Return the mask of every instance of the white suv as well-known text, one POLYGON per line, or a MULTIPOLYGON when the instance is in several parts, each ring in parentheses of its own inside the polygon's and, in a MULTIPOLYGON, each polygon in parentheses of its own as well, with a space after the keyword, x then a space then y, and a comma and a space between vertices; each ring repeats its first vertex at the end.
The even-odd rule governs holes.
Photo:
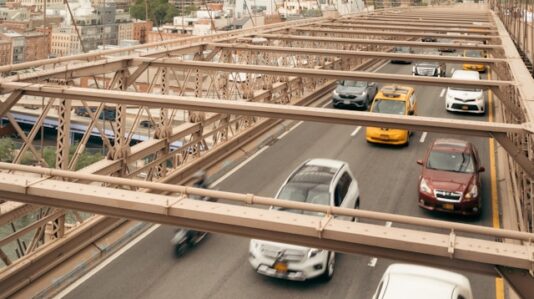
POLYGON ((466 277, 460 274, 435 268, 421 266, 408 264, 393 264, 388 267, 383 276, 372 299, 403 299, 407 298, 414 299, 473 299, 470 283, 466 277))
MULTIPOLYGON (((446 111, 454 111, 474 113, 482 114, 485 113, 485 107, 484 94, 481 89, 462 87, 448 87, 446 95, 446 111)), ((480 80, 480 74, 476 71, 456 70, 452 75, 452 79, 473 80, 480 80)))
MULTIPOLYGON (((350 208, 359 208, 359 190, 357 182, 354 178, 346 162, 327 159, 312 159, 301 164, 288 178, 277 193, 276 198, 302 202, 350 208)), ((258 273, 269 276, 302 281, 320 276, 323 280, 328 280, 333 276, 335 265, 335 252, 321 249, 268 241, 251 239, 249 253, 249 262, 258 273)), ((290 212, 321 216, 321 214, 298 210, 285 210, 290 212)))

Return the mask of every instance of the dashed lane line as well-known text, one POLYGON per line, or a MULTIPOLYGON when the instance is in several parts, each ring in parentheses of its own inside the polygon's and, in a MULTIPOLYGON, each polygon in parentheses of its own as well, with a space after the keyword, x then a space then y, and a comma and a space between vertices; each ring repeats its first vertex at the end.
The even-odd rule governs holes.
MULTIPOLYGON (((378 258, 374 257, 372 257, 369 262, 368 265, 369 267, 373 267, 373 269, 376 265, 378 261, 378 258)), ((392 222, 388 221, 385 223, 385 227, 390 227, 392 226, 392 222)))

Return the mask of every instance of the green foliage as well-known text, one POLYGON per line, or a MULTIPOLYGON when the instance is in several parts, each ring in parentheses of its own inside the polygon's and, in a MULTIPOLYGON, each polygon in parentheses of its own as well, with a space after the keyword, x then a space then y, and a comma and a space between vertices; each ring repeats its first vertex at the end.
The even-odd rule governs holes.
POLYGON ((102 154, 98 153, 98 152, 93 154, 85 152, 79 158, 76 166, 76 170, 83 168, 96 162, 103 159, 104 158, 102 154))
POLYGON ((184 14, 185 16, 189 15, 193 12, 195 12, 199 9, 194 5, 189 5, 191 6, 186 6, 184 9, 184 14))
MULTIPOLYGON (((0 138, 0 162, 12 162, 16 152, 16 146, 14 142, 11 138, 0 138)), ((76 170, 83 168, 98 161, 103 159, 105 157, 100 152, 92 153, 84 151, 80 156, 77 162, 76 170)), ((56 161, 56 148, 49 146, 43 149, 43 157, 50 168, 54 168, 56 161)), ((24 165, 32 165, 38 162, 31 151, 27 150, 22 157, 20 163, 24 165)), ((78 144, 74 144, 69 149, 69 159, 72 159, 78 144)))
POLYGON ((27 165, 32 165, 36 163, 37 161, 33 155, 34 154, 30 151, 26 151, 23 155, 20 161, 20 164, 27 165))
POLYGON ((11 138, 1 138, 0 141, 0 161, 3 162, 11 162, 13 158, 13 154, 16 147, 15 144, 11 138))
MULTIPOLYGON (((154 21, 156 26, 165 23, 172 22, 174 16, 180 15, 178 9, 171 4, 166 0, 148 0, 148 19, 154 21)), ((135 4, 130 7, 130 13, 134 18, 139 19, 146 20, 146 11, 145 0, 136 0, 135 4)))
POLYGON ((47 163, 50 168, 55 168, 56 158, 56 148, 54 147, 45 147, 43 151, 43 157, 44 159, 47 163))

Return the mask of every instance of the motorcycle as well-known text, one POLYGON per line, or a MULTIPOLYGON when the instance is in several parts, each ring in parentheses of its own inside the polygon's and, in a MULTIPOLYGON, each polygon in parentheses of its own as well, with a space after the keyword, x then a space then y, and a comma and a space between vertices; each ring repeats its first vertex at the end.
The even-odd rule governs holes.
POLYGON ((178 229, 171 241, 175 248, 174 252, 177 258, 184 254, 188 247, 192 247, 198 244, 207 234, 207 232, 195 231, 190 229, 182 228, 178 229))

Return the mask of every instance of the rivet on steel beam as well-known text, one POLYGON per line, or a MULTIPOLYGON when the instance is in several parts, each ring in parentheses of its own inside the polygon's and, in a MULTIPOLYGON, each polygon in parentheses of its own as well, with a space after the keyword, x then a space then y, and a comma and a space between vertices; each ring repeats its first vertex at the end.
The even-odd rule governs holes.
POLYGON ((452 229, 449 235, 449 241, 448 252, 450 256, 451 260, 454 256, 455 244, 455 240, 456 236, 454 230, 455 229, 452 229))

